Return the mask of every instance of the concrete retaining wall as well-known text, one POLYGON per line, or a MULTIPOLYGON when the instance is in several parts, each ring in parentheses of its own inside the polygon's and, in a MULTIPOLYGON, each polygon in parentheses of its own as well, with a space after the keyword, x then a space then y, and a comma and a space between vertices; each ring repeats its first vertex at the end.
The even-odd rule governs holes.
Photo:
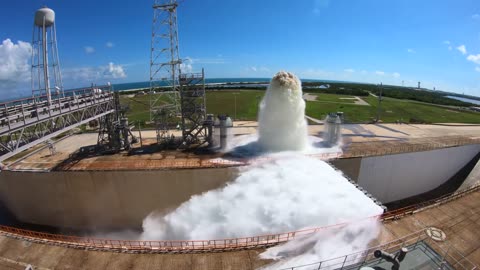
POLYGON ((358 184, 367 190, 374 196, 384 203, 388 203, 430 191, 448 180, 479 153, 480 149, 480 145, 468 145, 464 146, 440 149, 430 151, 409 153, 362 158, 358 178, 358 184))
POLYGON ((463 191, 474 185, 476 185, 480 184, 480 161, 478 161, 474 168, 472 170, 463 183, 458 189, 457 191, 463 191))
POLYGON ((75 171, 40 173, 1 171, 0 176, 0 198, 8 209, 22 222, 82 229, 110 229, 141 228, 143 218, 153 211, 167 211, 186 201, 193 195, 223 186, 229 181, 235 177, 237 169, 233 168, 221 168, 219 169, 210 169, 155 171, 75 171))
MULTIPOLYGON (((141 228, 143 218, 153 211, 167 212, 187 200, 193 195, 223 186, 237 175, 237 168, 140 171, 74 171, 39 173, 1 171, 0 176, 0 199, 10 211, 22 222, 61 227, 83 229, 112 229, 141 228)), ((440 149, 430 151, 373 157, 332 160, 334 165, 384 203, 399 200, 429 191, 444 183, 473 158, 480 150, 480 145, 469 145, 460 147, 440 149)), ((480 170, 478 163, 468 181, 478 181, 480 170)))

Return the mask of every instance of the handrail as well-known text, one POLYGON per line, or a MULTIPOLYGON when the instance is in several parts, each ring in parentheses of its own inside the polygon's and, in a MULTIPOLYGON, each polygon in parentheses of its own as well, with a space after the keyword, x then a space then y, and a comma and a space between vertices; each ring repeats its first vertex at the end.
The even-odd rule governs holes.
MULTIPOLYGON (((237 250, 248 249, 273 246, 296 238, 309 235, 325 229, 336 228, 346 225, 350 223, 345 223, 313 228, 290 232, 275 234, 227 239, 203 240, 179 240, 163 241, 141 240, 119 240, 74 236, 62 235, 33 231, 7 226, 0 226, 0 234, 11 237, 29 241, 50 244, 63 245, 67 247, 108 251, 121 251, 135 253, 192 253, 206 251, 214 251, 237 250)), ((437 205, 475 191, 480 187, 480 185, 476 185, 466 190, 453 194, 442 199, 428 201, 433 204, 437 205)), ((385 221, 404 215, 397 210, 394 216, 388 212, 379 219, 385 221)), ((379 216, 373 216, 366 219, 377 218, 379 216)), ((427 207, 424 203, 420 205, 427 207)))
MULTIPOLYGON (((29 241, 56 244, 63 244, 69 247, 80 248, 87 248, 101 250, 116 250, 158 253, 181 252, 196 252, 204 250, 212 251, 235 250, 264 247, 268 247, 291 240, 309 235, 326 229, 337 228, 350 224, 351 222, 312 228, 290 232, 247 237, 207 240, 160 240, 156 241, 150 240, 117 240, 87 237, 72 236, 32 231, 28 230, 5 226, 0 226, 0 234, 29 241)), ((361 220, 372 219, 377 219, 379 216, 373 216, 361 220)))
POLYGON ((454 192, 448 193, 439 197, 413 205, 408 206, 390 211, 388 211, 382 215, 382 221, 395 220, 406 215, 413 214, 421 210, 424 210, 433 206, 437 206, 466 195, 472 192, 476 191, 480 189, 480 184, 475 184, 460 192, 456 191, 454 192))
POLYGON ((381 250, 393 253, 404 247, 411 247, 416 248, 418 244, 422 241, 426 243, 436 251, 442 258, 437 258, 440 263, 446 262, 455 267, 455 269, 474 270, 478 267, 473 263, 454 247, 450 245, 447 249, 428 237, 425 232, 425 228, 387 243, 382 244, 360 251, 334 258, 329 259, 322 261, 308 264, 295 266, 281 269, 281 270, 322 269, 336 269, 340 270, 345 269, 357 269, 365 265, 369 261, 376 259, 373 254, 375 250, 381 250))
MULTIPOLYGON (((99 86, 96 86, 84 88, 82 88, 67 90, 63 92, 65 96, 73 95, 75 93, 81 93, 94 92, 96 88, 97 89, 107 90, 111 88, 111 86, 107 85, 103 85, 99 86)), ((29 97, 28 97, 16 99, 0 102, 0 108, 3 107, 8 104, 12 104, 19 103, 19 105, 25 102, 30 103, 27 101, 33 101, 37 100, 42 99, 42 100, 47 98, 47 95, 41 95, 43 96, 29 97)))
POLYGON ((455 147, 474 144, 480 144, 480 138, 472 138, 452 136, 449 136, 442 139, 437 137, 425 138, 435 140, 434 142, 425 142, 423 141, 415 143, 415 140, 407 141, 404 143, 398 143, 394 145, 388 145, 388 147, 370 147, 376 143, 382 144, 382 141, 374 142, 357 142, 351 144, 353 145, 368 145, 365 147, 360 147, 350 148, 341 155, 342 158, 348 158, 372 156, 378 156, 398 154, 413 152, 428 151, 443 148, 455 147))

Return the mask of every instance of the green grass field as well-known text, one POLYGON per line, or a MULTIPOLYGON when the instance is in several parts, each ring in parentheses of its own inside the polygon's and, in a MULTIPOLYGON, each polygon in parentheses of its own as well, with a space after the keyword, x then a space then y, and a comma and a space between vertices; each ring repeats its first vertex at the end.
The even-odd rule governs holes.
MULTIPOLYGON (((452 109, 431 104, 427 104, 408 100, 401 100, 389 98, 384 98, 382 102, 381 119, 384 122, 393 122, 400 120, 407 122, 411 120, 416 120, 428 123, 480 123, 480 113, 452 109)), ((207 112, 215 115, 220 114, 227 114, 239 120, 256 120, 258 111, 258 105, 262 98, 264 93, 262 90, 221 90, 215 91, 211 90, 207 92, 207 112)), ((324 119, 329 112, 344 112, 345 118, 348 122, 369 122, 376 118, 377 111, 377 98, 370 96, 361 98, 370 104, 371 106, 354 105, 354 100, 348 99, 341 99, 352 96, 329 94, 320 94, 316 93, 317 101, 307 101, 306 114, 317 119, 324 119)), ((129 105, 130 109, 127 115, 131 123, 139 121, 143 123, 148 122, 149 118, 149 95, 130 98, 126 96, 121 96, 121 103, 129 105)))

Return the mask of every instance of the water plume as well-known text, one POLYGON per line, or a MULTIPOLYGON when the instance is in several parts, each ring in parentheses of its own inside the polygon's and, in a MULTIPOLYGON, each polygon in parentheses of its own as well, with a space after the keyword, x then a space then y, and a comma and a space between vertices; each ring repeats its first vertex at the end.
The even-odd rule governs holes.
POLYGON ((258 136, 258 141, 248 143, 256 146, 252 148, 262 156, 261 161, 240 169, 239 176, 224 187, 193 196, 170 213, 163 215, 153 213, 144 219, 142 239, 149 240, 186 239, 214 239, 244 237, 267 234, 272 234, 338 224, 345 224, 332 230, 327 230, 294 240, 266 251, 260 256, 267 259, 284 259, 270 267, 274 269, 285 266, 308 263, 340 256, 364 248, 377 235, 378 229, 376 217, 384 211, 348 181, 341 172, 334 169, 328 163, 302 154, 310 147, 307 132, 307 123, 304 117, 305 103, 302 98, 301 83, 295 75, 287 72, 279 72, 273 78, 260 105, 258 136))
POLYGON ((279 72, 272 79, 261 102, 259 112, 258 141, 263 150, 274 152, 291 150, 298 151, 303 150, 307 147, 308 141, 308 137, 307 122, 305 118, 305 102, 302 97, 301 81, 292 73, 284 72, 279 72))

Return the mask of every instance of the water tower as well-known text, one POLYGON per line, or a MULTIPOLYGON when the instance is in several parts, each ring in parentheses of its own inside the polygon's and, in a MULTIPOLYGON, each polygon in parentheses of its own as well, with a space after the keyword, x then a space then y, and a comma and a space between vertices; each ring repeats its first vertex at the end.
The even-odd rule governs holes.
POLYGON ((52 104, 52 100, 63 96, 63 89, 57 47, 55 25, 55 13, 51 8, 43 7, 35 12, 32 43, 32 66, 31 70, 32 90, 32 95, 38 102, 43 101, 47 101, 49 105, 52 104))

